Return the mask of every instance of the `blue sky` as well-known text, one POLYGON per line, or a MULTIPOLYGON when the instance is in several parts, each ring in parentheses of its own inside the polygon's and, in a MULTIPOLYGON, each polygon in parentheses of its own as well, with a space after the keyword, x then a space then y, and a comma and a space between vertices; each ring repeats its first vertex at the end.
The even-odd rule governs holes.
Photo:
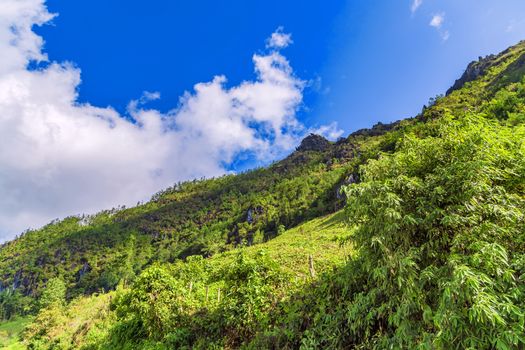
POLYGON ((319 125, 334 121, 347 133, 380 121, 390 121, 412 116, 433 96, 446 91, 461 74, 468 63, 479 56, 498 52, 525 38, 525 2, 518 0, 491 1, 487 0, 423 0, 416 11, 412 11, 413 1, 339 1, 270 1, 206 1, 184 2, 159 0, 143 1, 56 1, 48 1, 49 11, 59 13, 52 26, 47 25, 36 30, 46 39, 45 50, 52 60, 73 62, 82 69, 82 83, 80 87, 80 101, 88 101, 97 105, 111 105, 123 112, 129 100, 138 98, 144 90, 161 92, 161 99, 150 105, 164 111, 171 109, 182 94, 197 82, 205 81, 217 74, 224 74, 232 86, 254 76, 250 55, 261 50, 266 37, 280 26, 293 35, 293 44, 284 51, 298 77, 311 81, 311 88, 306 89, 300 119, 309 125, 319 125), (441 14, 444 18, 441 30, 450 34, 447 40, 430 24, 433 16, 441 14))
POLYGON ((525 37, 525 3, 521 0, 490 1, 486 0, 318 1, 215 1, 1 0, 0 13, 0 232, 0 242, 28 228, 39 227, 50 220, 148 200, 152 194, 179 181, 236 172, 275 161, 289 154, 306 134, 315 131, 333 139, 381 121, 388 122, 416 115, 429 98, 445 92, 473 58, 501 51, 525 37))

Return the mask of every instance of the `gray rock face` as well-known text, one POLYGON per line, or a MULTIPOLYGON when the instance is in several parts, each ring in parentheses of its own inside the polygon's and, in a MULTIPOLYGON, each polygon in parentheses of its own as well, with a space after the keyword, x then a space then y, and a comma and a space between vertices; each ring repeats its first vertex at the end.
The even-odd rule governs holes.
POLYGON ((22 278, 22 272, 23 271, 19 270, 15 273, 13 280, 12 289, 15 290, 20 287, 22 281, 21 276, 22 278))
POLYGON ((297 147, 297 151, 323 151, 330 147, 330 143, 328 140, 321 136, 316 134, 310 134, 310 135, 303 139, 299 147, 297 147))
POLYGON ((396 122, 388 123, 384 124, 386 123, 379 122, 375 124, 374 124, 372 128, 368 128, 360 129, 350 134, 350 136, 379 136, 384 134, 392 130, 400 124, 400 121, 394 121, 396 122))
POLYGON ((342 189, 343 186, 345 186, 359 182, 358 181, 358 176, 354 174, 351 174, 345 178, 342 184, 337 187, 336 194, 336 198, 339 199, 344 199, 345 197, 345 195, 342 189))
POLYGON ((246 221, 251 224, 255 222, 259 216, 263 214, 264 213, 264 209, 263 208, 259 206, 248 208, 246 221))
POLYGON ((77 272, 76 277, 78 282, 86 273, 90 272, 92 268, 91 268, 90 264, 86 261, 85 261, 82 266, 77 272))
POLYGON ((463 87, 465 83, 473 81, 477 79, 485 73, 494 63, 496 56, 494 55, 489 55, 485 57, 479 57, 478 61, 474 61, 469 64, 467 68, 463 74, 460 78, 456 80, 453 86, 447 90, 446 94, 449 95, 450 93, 463 87))

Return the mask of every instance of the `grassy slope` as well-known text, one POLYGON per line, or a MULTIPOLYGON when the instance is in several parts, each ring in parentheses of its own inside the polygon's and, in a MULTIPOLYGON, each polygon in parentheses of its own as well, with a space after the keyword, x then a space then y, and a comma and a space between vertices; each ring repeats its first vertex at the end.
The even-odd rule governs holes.
MULTIPOLYGON (((249 255, 254 254, 262 249, 274 260, 279 263, 284 270, 293 274, 300 278, 304 278, 309 275, 308 260, 309 255, 313 256, 315 269, 318 273, 344 263, 346 254, 348 254, 347 249, 339 244, 337 239, 347 231, 344 221, 344 214, 342 210, 338 212, 306 222, 296 227, 286 231, 281 235, 265 243, 245 248, 245 252, 249 255)), ((234 250, 215 256, 210 259, 212 263, 223 264, 229 264, 236 255, 237 250, 234 250)))
POLYGON ((30 318, 18 317, 7 322, 0 323, 0 348, 8 350, 15 350, 26 349, 19 339, 19 335, 26 325, 30 322, 30 318))
MULTIPOLYGON (((209 263, 216 267, 225 266, 231 263, 241 248, 249 256, 254 256, 263 250, 286 271, 296 276, 299 284, 311 282, 308 265, 308 256, 313 255, 315 270, 318 275, 344 264, 346 257, 350 250, 340 245, 336 239, 347 231, 344 221, 344 212, 339 212, 308 221, 284 232, 273 240, 250 247, 239 248, 213 256, 209 259, 209 263)), ((47 344, 56 342, 72 349, 77 349, 104 338, 114 321, 114 315, 109 309, 109 304, 114 292, 103 294, 95 294, 90 296, 75 298, 67 307, 63 316, 54 318, 60 320, 50 326, 45 324, 45 317, 41 321, 37 320, 33 326, 44 328, 46 332, 47 344)), ((9 339, 22 349, 22 344, 15 341, 27 321, 22 322, 11 321, 0 325, 0 331, 5 327, 13 327, 18 323, 17 334, 12 333, 9 339)))

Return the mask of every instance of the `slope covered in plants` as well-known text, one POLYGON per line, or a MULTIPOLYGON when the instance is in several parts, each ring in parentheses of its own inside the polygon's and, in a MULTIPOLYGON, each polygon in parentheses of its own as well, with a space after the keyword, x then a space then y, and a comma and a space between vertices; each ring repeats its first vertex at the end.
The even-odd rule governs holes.
MULTIPOLYGON (((78 297, 69 302, 67 306, 60 302, 49 305, 42 309, 32 324, 27 327, 19 344, 26 344, 33 348, 128 348, 164 346, 163 342, 167 336, 173 339, 164 345, 177 348, 195 340, 193 336, 201 332, 200 346, 207 348, 214 344, 221 346, 222 321, 226 322, 230 331, 238 329, 237 322, 242 322, 243 328, 251 328, 269 321, 267 312, 286 295, 312 282, 319 276, 343 265, 352 254, 352 250, 341 246, 338 239, 346 234, 343 211, 309 221, 289 230, 282 232, 274 239, 265 243, 224 252, 207 259, 196 256, 171 264, 153 264, 141 274, 131 287, 121 284, 115 292, 78 297), (177 325, 185 325, 177 330, 178 336, 170 334, 177 325), (157 303, 149 303, 150 298, 157 298, 157 303)), ((249 334, 246 329, 242 333, 249 334)))
POLYGON ((15 240, 4 244, 0 249, 0 289, 15 289, 22 296, 38 297, 41 288, 49 278, 59 276, 67 282, 70 296, 115 288, 121 278, 131 279, 147 265, 157 261, 173 261, 197 254, 207 256, 239 246, 256 244, 272 238, 283 228, 292 227, 305 220, 329 213, 341 207, 342 201, 337 198, 337 189, 354 168, 354 145, 345 143, 328 144, 322 149, 311 149, 306 141, 302 148, 291 155, 286 159, 267 168, 254 170, 243 174, 225 176, 220 178, 182 183, 155 195, 150 202, 127 209, 119 208, 102 212, 92 216, 76 216, 52 223, 39 230, 28 231, 15 240))
POLYGON ((470 65, 465 74, 444 97, 438 97, 415 118, 359 131, 336 143, 328 143, 312 135, 290 157, 269 167, 234 176, 182 184, 155 196, 151 202, 129 209, 102 213, 87 219, 73 217, 29 233, 1 247, 0 254, 4 290, 1 295, 4 315, 40 311, 24 333, 25 343, 35 348, 165 349, 180 348, 350 348, 507 349, 525 347, 525 254, 525 143, 525 42, 470 65), (93 300, 92 315, 77 320, 83 300, 93 300), (324 218, 317 218, 344 207, 344 211, 324 218), (116 288, 108 294, 81 296, 116 288))

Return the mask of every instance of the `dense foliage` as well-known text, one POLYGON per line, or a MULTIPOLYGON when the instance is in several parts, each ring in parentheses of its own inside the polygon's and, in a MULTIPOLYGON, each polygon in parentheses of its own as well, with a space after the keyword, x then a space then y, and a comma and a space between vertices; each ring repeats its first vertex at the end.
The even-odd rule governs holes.
POLYGON ((523 140, 525 129, 501 127, 498 122, 471 117, 458 121, 448 118, 427 125, 424 136, 407 135, 395 153, 371 162, 362 169, 362 183, 350 186, 346 189, 348 200, 346 211, 353 225, 353 233, 348 238, 357 251, 357 256, 343 269, 333 276, 326 276, 321 285, 308 291, 317 297, 302 296, 291 303, 301 310, 302 323, 311 322, 310 327, 291 329, 297 337, 291 345, 312 348, 338 348, 507 349, 525 346, 524 318, 525 302, 524 276, 525 228, 524 214, 525 164, 523 140))

